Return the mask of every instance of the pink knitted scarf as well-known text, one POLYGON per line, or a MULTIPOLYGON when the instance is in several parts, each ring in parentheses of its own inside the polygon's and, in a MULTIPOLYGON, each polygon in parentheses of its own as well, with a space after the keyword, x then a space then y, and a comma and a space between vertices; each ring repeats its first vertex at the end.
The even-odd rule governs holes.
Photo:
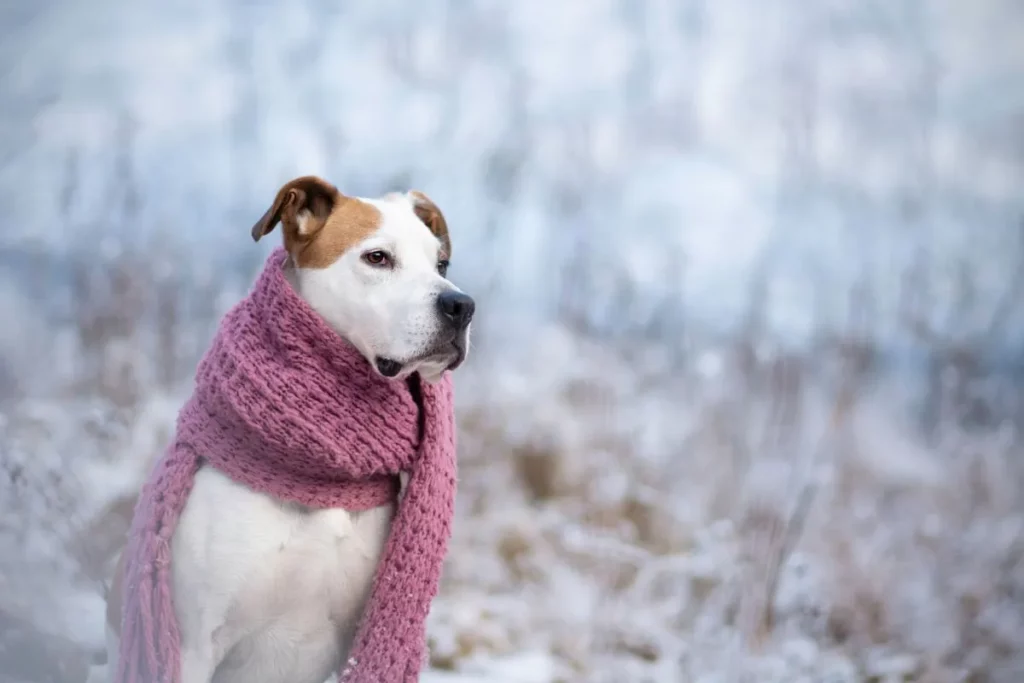
POLYGON ((210 465, 255 490, 310 507, 364 510, 396 500, 398 472, 409 472, 408 486, 397 510, 350 655, 339 677, 345 683, 415 682, 425 659, 425 620, 437 589, 450 535, 455 493, 455 430, 450 374, 433 386, 413 377, 408 383, 381 378, 359 352, 327 326, 291 286, 284 274, 285 251, 279 248, 271 254, 252 292, 224 317, 211 347, 198 367, 194 393, 179 414, 174 441, 152 472, 137 502, 126 552, 124 599, 117 683, 180 683, 180 635, 172 602, 170 572, 172 536, 200 465, 210 465))

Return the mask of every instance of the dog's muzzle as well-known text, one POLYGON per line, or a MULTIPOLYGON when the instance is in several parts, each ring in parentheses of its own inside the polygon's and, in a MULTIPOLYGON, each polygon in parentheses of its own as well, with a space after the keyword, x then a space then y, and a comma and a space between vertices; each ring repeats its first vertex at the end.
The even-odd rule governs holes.
MULTIPOLYGON (((419 359, 445 363, 448 370, 453 370, 460 366, 467 356, 469 327, 475 312, 475 301, 469 296, 457 290, 450 290, 438 294, 436 301, 436 306, 442 325, 433 348, 419 359)), ((398 376, 407 363, 384 357, 377 357, 375 361, 376 368, 382 376, 390 378, 398 376)))

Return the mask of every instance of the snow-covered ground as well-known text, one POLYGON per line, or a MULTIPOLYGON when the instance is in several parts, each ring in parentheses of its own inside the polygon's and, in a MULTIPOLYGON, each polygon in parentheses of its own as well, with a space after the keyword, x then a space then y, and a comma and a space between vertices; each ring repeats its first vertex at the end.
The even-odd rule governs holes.
POLYGON ((417 186, 442 206, 454 235, 453 277, 480 301, 474 354, 458 376, 461 476, 458 518, 443 590, 431 617, 432 683, 596 681, 1024 681, 1024 303, 1024 10, 1013 0, 800 1, 796 0, 423 0, 419 2, 48 0, 0 4, 0 525, 0 681, 67 681, 102 639, 102 583, 140 476, 164 442, 217 316, 242 294, 271 242, 252 245, 247 231, 280 183, 298 174, 322 173, 353 195, 417 186))
MULTIPOLYGON (((681 681, 1018 681, 1024 673, 1024 463, 1020 462, 1020 380, 958 376, 954 365, 936 394, 944 417, 933 429, 922 428, 920 392, 907 382, 857 372, 855 355, 836 347, 811 358, 738 345, 699 352, 681 364, 657 346, 613 347, 552 327, 520 331, 480 349, 459 377, 460 489, 456 529, 441 596, 431 615, 432 670, 428 682, 681 681), (980 390, 978 403, 957 394, 980 390), (979 415, 955 414, 973 404, 979 415)), ((2 611, 91 649, 102 643, 101 585, 125 522, 125 499, 166 437, 182 389, 156 390, 124 404, 125 384, 111 384, 93 401, 69 396, 13 401, 4 416, 0 484, 2 611)))

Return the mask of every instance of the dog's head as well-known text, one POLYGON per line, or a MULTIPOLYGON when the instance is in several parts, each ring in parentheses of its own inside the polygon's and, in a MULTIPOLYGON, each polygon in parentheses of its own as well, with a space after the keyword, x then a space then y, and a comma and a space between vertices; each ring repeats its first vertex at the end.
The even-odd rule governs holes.
POLYGON ((470 324, 475 310, 474 301, 446 278, 452 248, 445 220, 436 205, 421 192, 393 193, 377 200, 346 196, 321 178, 306 176, 290 181, 281 188, 269 209, 251 230, 256 241, 281 224, 284 245, 293 266, 292 280, 302 297, 341 335, 351 342, 383 377, 405 377, 417 371, 426 381, 436 381, 445 370, 454 369, 465 360, 468 350, 470 324))

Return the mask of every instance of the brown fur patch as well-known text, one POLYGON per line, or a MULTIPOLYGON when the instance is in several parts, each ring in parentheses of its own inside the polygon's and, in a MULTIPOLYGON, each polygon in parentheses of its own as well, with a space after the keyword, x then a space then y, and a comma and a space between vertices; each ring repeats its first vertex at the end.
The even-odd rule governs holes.
POLYGON ((304 176, 288 182, 279 190, 272 205, 252 228, 253 239, 257 241, 272 230, 280 222, 282 226, 284 247, 300 268, 326 268, 335 262, 344 252, 379 228, 382 216, 376 207, 358 199, 345 196, 328 182, 315 176, 304 176))
POLYGON ((304 176, 290 181, 280 188, 271 206, 253 226, 250 234, 256 242, 274 229, 277 224, 281 222, 286 249, 297 243, 310 240, 325 223, 342 195, 333 185, 316 176, 304 176))
POLYGON ((431 231, 441 242, 445 258, 451 258, 451 245, 446 221, 440 209, 422 192, 413 190, 408 193, 412 197, 415 214, 431 231))
POLYGON ((377 207, 355 198, 341 196, 325 223, 311 239, 296 243, 290 251, 297 266, 304 268, 326 268, 335 262, 342 254, 377 230, 381 223, 381 214, 377 207))

